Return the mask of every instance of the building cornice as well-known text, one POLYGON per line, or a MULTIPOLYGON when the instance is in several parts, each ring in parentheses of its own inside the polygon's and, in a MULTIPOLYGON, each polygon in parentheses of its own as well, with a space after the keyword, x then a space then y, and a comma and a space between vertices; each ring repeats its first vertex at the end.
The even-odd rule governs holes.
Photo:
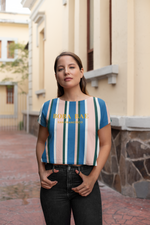
POLYGON ((28 25, 29 21, 27 20, 16 20, 4 19, 0 19, 0 23, 7 23, 20 24, 24 24, 28 25))
POLYGON ((111 124, 112 128, 120 129, 120 130, 137 131, 150 131, 150 117, 134 116, 111 116, 111 124))
POLYGON ((23 6, 24 7, 29 8, 31 10, 32 7, 36 0, 22 0, 21 3, 23 6))
POLYGON ((45 16, 45 12, 37 12, 37 15, 36 13, 33 19, 34 22, 38 24, 41 23, 41 22, 45 16))
POLYGON ((15 85, 17 85, 17 82, 5 81, 2 82, 0 82, 0 86, 15 85))
POLYGON ((91 82, 91 86, 94 87, 98 87, 98 80, 104 79, 108 79, 108 84, 115 84, 117 83, 117 79, 116 79, 119 72, 119 68, 118 65, 110 65, 108 66, 94 70, 90 71, 84 73, 85 78, 87 82, 91 82))
POLYGON ((45 97, 46 91, 43 89, 39 90, 34 93, 37 95, 38 98, 40 95, 44 95, 42 96, 45 97))
POLYGON ((40 12, 36 11, 38 12, 34 15, 33 20, 37 25, 36 28, 36 44, 37 48, 39 45, 39 41, 38 38, 39 40, 38 36, 39 38, 38 29, 39 27, 42 22, 44 21, 44 40, 46 40, 46 19, 45 12, 40 12))
POLYGON ((19 15, 25 15, 29 16, 31 14, 29 13, 25 13, 11 12, 6 12, 2 11, 1 13, 0 11, 0 14, 6 14, 19 15))

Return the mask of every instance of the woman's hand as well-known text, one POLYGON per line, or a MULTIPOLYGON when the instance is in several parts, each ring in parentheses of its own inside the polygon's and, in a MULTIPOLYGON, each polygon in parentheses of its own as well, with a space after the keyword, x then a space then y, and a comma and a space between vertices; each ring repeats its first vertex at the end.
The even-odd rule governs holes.
MULTIPOLYGON (((44 171, 40 171, 39 174, 40 178, 41 186, 46 189, 50 189, 59 182, 57 181, 52 181, 47 178, 49 176, 53 173, 53 171, 51 170, 42 170, 44 171)), ((55 173, 59 172, 59 170, 54 169, 54 174, 55 173)))
POLYGON ((78 173, 81 178, 82 178, 83 182, 82 184, 74 188, 71 189, 76 192, 77 193, 78 193, 82 196, 87 196, 92 192, 94 185, 96 181, 89 175, 88 176, 84 175, 80 170, 80 174, 77 169, 76 171, 77 175, 78 173))

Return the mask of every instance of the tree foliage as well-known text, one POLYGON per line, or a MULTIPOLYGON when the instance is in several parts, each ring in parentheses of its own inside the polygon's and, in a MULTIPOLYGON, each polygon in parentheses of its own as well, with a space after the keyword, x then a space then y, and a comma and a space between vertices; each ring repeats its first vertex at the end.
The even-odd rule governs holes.
POLYGON ((17 74, 17 76, 13 77, 6 77, 1 81, 13 81, 17 82, 20 89, 22 89, 21 86, 24 82, 24 81, 28 79, 29 72, 28 71, 28 51, 29 50, 25 49, 25 45, 20 43, 12 43, 9 45, 9 49, 10 55, 14 55, 14 60, 10 62, 5 62, 0 65, 0 72, 5 72, 3 73, 10 72, 12 73, 10 74, 17 74))

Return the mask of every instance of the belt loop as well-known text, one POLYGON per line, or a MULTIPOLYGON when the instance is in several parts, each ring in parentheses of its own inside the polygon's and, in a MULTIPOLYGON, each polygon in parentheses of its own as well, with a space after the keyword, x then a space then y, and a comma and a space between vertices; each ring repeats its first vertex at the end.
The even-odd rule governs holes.
POLYGON ((53 165, 52 171, 54 174, 54 169, 55 167, 53 163, 53 165))
POLYGON ((78 169, 79 173, 77 174, 80 174, 80 166, 78 166, 78 169))

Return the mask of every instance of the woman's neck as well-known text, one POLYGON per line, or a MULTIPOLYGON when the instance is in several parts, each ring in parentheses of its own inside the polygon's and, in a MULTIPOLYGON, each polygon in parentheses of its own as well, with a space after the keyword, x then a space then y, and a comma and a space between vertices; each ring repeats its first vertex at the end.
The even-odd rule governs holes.
POLYGON ((85 98, 85 96, 88 96, 82 92, 80 88, 79 86, 79 88, 75 90, 74 88, 66 89, 64 89, 64 95, 60 98, 63 100, 70 101, 74 101, 81 100, 85 98))

